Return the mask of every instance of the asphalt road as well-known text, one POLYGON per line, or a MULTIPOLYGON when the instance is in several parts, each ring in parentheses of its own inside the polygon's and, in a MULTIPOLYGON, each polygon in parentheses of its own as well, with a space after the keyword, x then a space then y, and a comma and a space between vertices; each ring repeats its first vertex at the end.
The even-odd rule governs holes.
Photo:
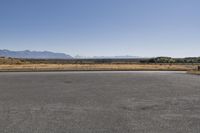
POLYGON ((0 73, 0 133, 200 133, 200 76, 186 74, 181 72, 59 72, 50 73, 0 73))

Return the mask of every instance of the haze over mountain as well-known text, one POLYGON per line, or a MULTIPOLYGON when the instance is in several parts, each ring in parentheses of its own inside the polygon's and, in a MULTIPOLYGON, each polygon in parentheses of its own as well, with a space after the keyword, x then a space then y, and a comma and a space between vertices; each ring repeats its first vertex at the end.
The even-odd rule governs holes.
POLYGON ((117 56, 83 56, 77 55, 73 58, 80 59, 133 59, 138 58, 142 58, 144 57, 136 56, 127 55, 117 56))
POLYGON ((5 57, 20 58, 35 59, 70 59, 73 57, 64 53, 56 53, 48 51, 31 51, 27 50, 23 51, 12 51, 8 50, 4 49, 6 50, 0 50, 0 56, 5 57))

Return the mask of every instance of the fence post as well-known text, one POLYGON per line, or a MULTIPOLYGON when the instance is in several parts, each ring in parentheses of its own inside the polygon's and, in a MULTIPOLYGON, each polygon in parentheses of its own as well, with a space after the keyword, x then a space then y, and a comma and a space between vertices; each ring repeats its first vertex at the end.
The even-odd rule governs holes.
POLYGON ((197 70, 200 71, 200 66, 199 67, 198 65, 197 70))

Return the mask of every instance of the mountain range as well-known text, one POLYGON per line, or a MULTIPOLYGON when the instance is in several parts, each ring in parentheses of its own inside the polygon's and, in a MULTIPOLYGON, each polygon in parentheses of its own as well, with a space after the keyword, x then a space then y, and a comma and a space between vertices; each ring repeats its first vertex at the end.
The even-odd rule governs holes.
POLYGON ((48 51, 32 51, 28 50, 22 51, 12 51, 4 49, 5 50, 0 50, 0 56, 3 57, 19 58, 30 59, 69 59, 73 58, 73 57, 64 53, 56 53, 48 51))
POLYGON ((91 57, 87 56, 82 56, 78 55, 73 57, 70 55, 63 53, 58 53, 47 51, 32 51, 28 50, 20 51, 13 51, 5 49, 3 50, 0 49, 0 57, 8 57, 15 58, 32 59, 73 59, 71 58, 76 59, 130 59, 141 58, 143 57, 135 56, 126 55, 124 56, 89 56, 91 57))

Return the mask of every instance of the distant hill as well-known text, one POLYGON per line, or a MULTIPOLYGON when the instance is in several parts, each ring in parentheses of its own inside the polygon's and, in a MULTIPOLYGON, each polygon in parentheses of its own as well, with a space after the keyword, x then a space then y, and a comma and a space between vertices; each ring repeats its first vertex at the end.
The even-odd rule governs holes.
POLYGON ((69 59, 73 58, 69 55, 62 53, 57 53, 46 51, 31 51, 27 50, 23 51, 16 51, 4 50, 0 50, 0 56, 3 57, 21 58, 28 59, 69 59))

